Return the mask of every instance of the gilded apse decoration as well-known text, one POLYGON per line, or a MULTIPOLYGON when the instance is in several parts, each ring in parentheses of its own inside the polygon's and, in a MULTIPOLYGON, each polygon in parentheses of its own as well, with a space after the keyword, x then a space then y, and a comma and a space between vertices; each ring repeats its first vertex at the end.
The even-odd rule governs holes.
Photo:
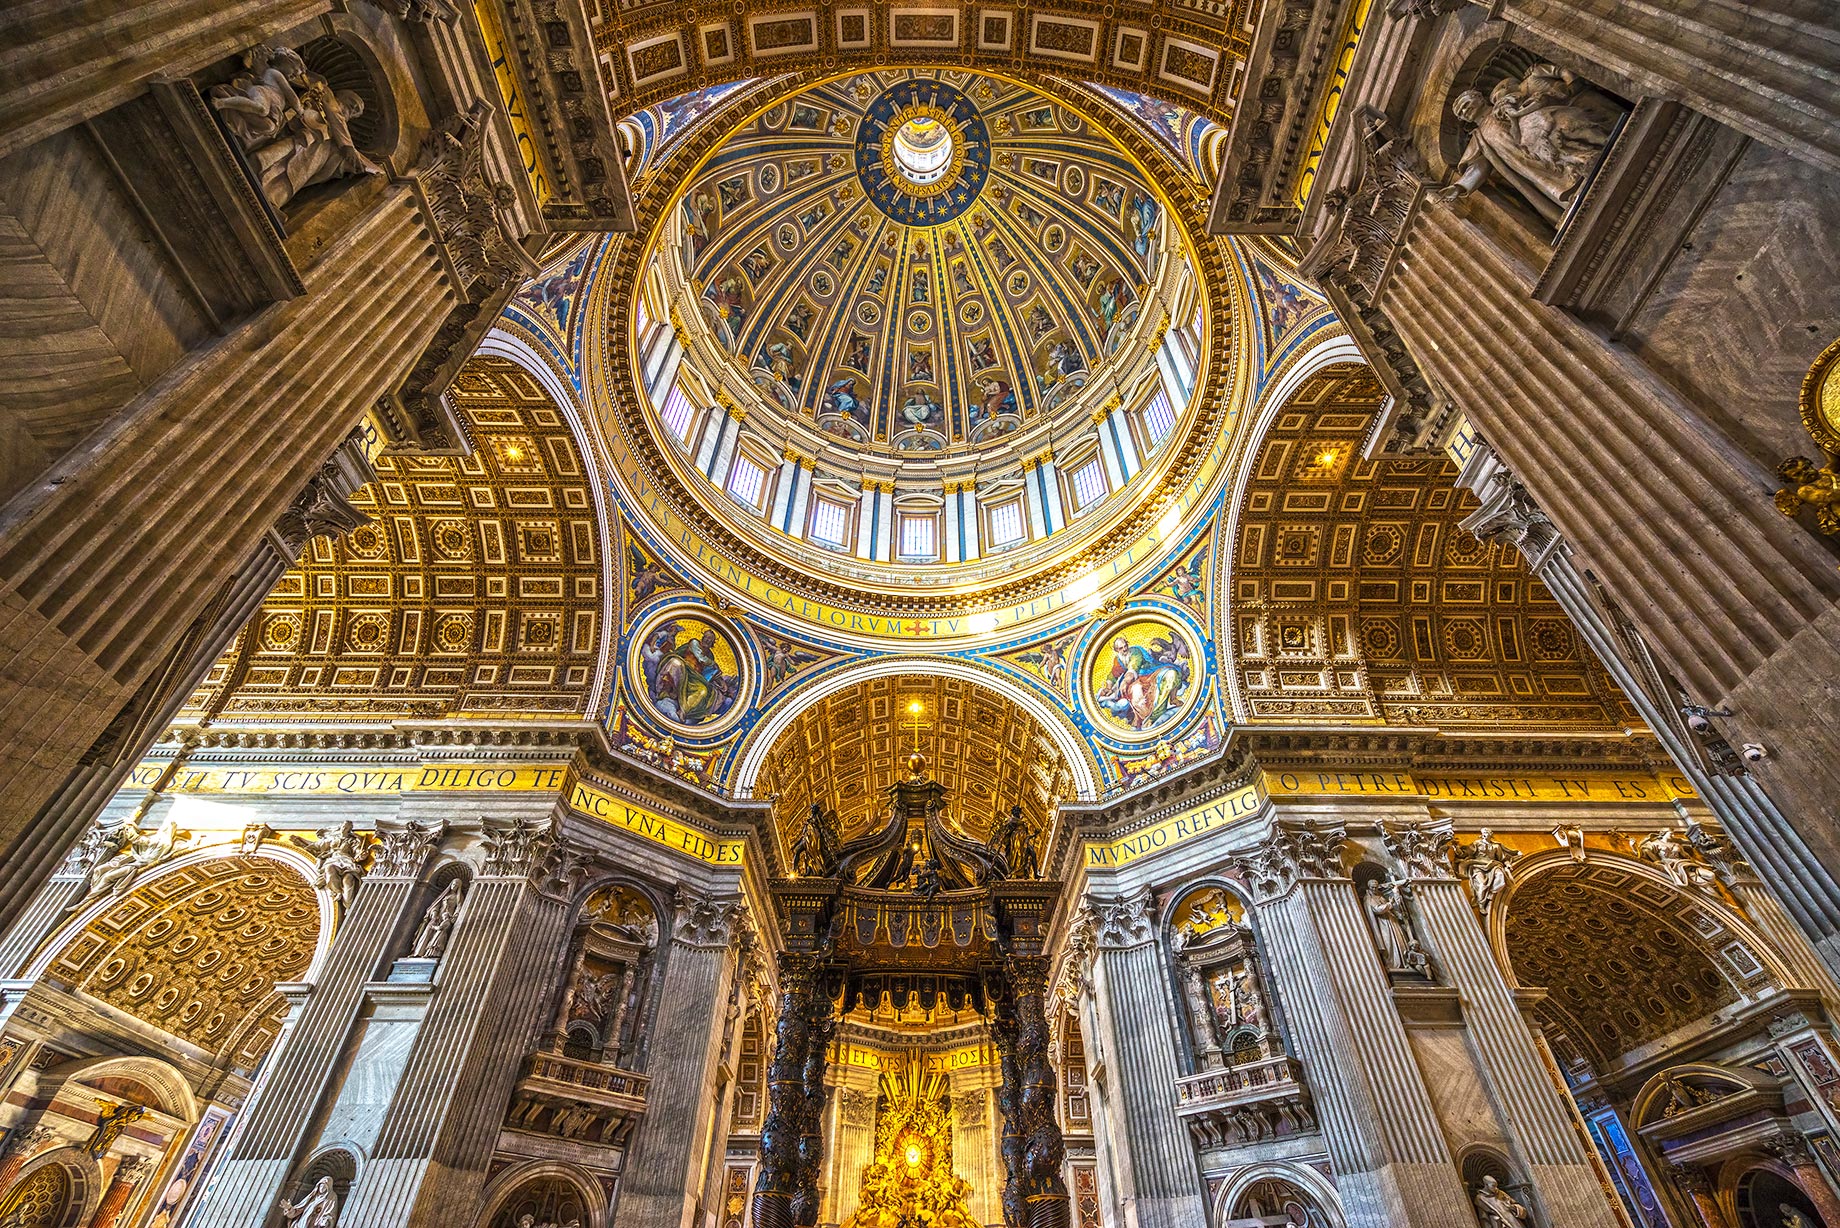
POLYGON ((632 635, 629 650, 629 680, 644 712, 663 727, 690 737, 710 737, 732 727, 745 713, 752 690, 752 665, 735 630, 706 607, 678 603, 653 612, 632 635))
POLYGON ((253 1071, 277 1034, 286 1008, 274 985, 299 978, 311 962, 321 923, 313 889, 295 871, 264 857, 231 857, 208 860, 165 874, 131 891, 68 940, 49 966, 46 976, 201 1048, 241 1070, 253 1071))
POLYGON ((1198 672, 1203 668, 1202 655, 1194 634, 1171 617, 1133 610, 1107 626, 1092 642, 1082 669, 1082 700, 1098 725, 1112 737, 1138 741, 1161 735, 1178 725, 1194 706, 1203 688, 1198 672))
POLYGON ((1305 381, 1278 413, 1250 464, 1227 568, 1232 592, 1217 595, 1237 669, 1222 668, 1232 689, 1233 717, 1256 720, 1336 718, 1443 726, 1511 721, 1574 729, 1623 729, 1639 722, 1633 708, 1576 635, 1559 604, 1512 545, 1481 540, 1460 526, 1477 502, 1454 485, 1453 466, 1443 458, 1362 459, 1362 447, 1384 394, 1367 368, 1335 366, 1305 381))
POLYGON ((943 1228, 975 1228, 965 1202, 972 1189, 955 1171, 953 1164, 953 1107, 944 1072, 936 1070, 921 1071, 917 1062, 904 1072, 884 1072, 876 1113, 874 1158, 861 1172, 858 1206, 842 1228, 897 1228, 913 1221, 943 1228))
POLYGON ((222 719, 285 719, 307 715, 316 722, 491 715, 576 716, 587 712, 602 669, 603 546, 582 454, 561 411, 528 371, 504 359, 475 358, 463 367, 449 394, 475 447, 472 457, 429 457, 383 452, 372 459, 379 478, 352 498, 372 519, 337 540, 314 538, 190 699, 180 717, 202 713, 225 686, 233 688, 222 719), (246 637, 256 638, 240 674, 235 667, 246 637))

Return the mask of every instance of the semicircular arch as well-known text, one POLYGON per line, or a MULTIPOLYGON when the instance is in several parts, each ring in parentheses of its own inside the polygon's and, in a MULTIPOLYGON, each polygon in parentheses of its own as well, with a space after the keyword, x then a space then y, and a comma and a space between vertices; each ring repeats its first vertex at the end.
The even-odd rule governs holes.
POLYGON ((988 666, 960 658, 940 656, 891 656, 864 660, 794 690, 750 732, 740 754, 733 787, 737 796, 749 798, 776 742, 798 717, 829 697, 865 682, 897 675, 921 675, 962 680, 993 692, 1026 714, 1054 744, 1072 782, 1076 798, 1090 801, 1098 796, 1099 773, 1089 745, 1061 712, 1039 695, 988 666))
POLYGON ((1541 1008, 1561 1014, 1568 1021, 1573 1057, 1609 1060, 1732 1003, 1754 998, 1792 983, 1792 975, 1767 942, 1735 909, 1708 894, 1684 891, 1654 867, 1630 857, 1593 850, 1585 862, 1574 862, 1569 850, 1549 848, 1519 861, 1507 887, 1490 905, 1487 920, 1489 943, 1511 987, 1562 991, 1541 1008))

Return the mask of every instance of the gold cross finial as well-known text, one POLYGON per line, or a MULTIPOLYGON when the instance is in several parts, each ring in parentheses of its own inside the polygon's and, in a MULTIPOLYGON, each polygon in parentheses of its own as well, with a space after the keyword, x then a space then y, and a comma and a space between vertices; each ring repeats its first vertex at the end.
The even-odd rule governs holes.
POLYGON ((913 698, 907 705, 908 718, 906 724, 913 736, 913 750, 915 754, 919 752, 919 736, 925 711, 925 704, 920 698, 913 698))

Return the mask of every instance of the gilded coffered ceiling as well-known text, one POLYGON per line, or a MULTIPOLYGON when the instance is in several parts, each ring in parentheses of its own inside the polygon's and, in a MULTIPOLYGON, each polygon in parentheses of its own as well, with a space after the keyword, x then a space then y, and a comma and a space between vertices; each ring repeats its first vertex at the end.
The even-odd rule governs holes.
POLYGON ((1441 457, 1367 461, 1359 453, 1384 394, 1364 367, 1333 367, 1307 381, 1277 414, 1248 472, 1239 505, 1228 582, 1239 708, 1252 719, 1334 718, 1407 724, 1452 725, 1506 721, 1616 729, 1640 724, 1633 710, 1576 634, 1557 602, 1511 547, 1484 542, 1459 526, 1476 501, 1454 485, 1454 466, 1441 457))
POLYGON ((1043 828, 1052 802, 1073 795, 1065 766, 1049 735, 1033 717, 999 694, 966 680, 932 675, 906 674, 873 679, 837 690, 802 712, 776 741, 754 792, 774 798, 775 813, 789 841, 795 837, 813 802, 837 812, 845 838, 860 834, 881 819, 886 790, 906 773, 907 758, 916 747, 929 759, 929 773, 949 789, 949 815, 967 832, 984 836, 997 812, 1019 803, 1032 822, 1043 828))
POLYGON ((633 111, 698 89, 767 75, 851 72, 887 66, 969 64, 1011 76, 1055 72, 1117 89, 1168 97, 1223 125, 1229 121, 1258 6, 1253 0, 1152 0, 1127 6, 1098 5, 1080 0, 1048 0, 1021 8, 1005 5, 866 5, 821 9, 748 3, 718 10, 700 10, 672 4, 594 0, 591 21, 616 110, 633 111))
POLYGON ((232 689, 219 719, 245 720, 286 716, 309 721, 390 717, 436 718, 466 714, 576 716, 585 714, 602 667, 603 547, 588 472, 562 412, 528 372, 502 359, 478 358, 463 370, 450 393, 475 447, 469 457, 376 456, 377 479, 352 499, 372 520, 340 539, 314 538, 187 705, 190 715, 204 711, 227 685, 232 689))
POLYGON ((287 1005, 275 985, 299 979, 311 962, 320 929, 320 915, 313 888, 292 868, 262 857, 210 859, 159 877, 110 906, 67 942, 46 970, 47 978, 100 1000, 209 1053, 237 1069, 252 1073, 278 1034, 287 1005))

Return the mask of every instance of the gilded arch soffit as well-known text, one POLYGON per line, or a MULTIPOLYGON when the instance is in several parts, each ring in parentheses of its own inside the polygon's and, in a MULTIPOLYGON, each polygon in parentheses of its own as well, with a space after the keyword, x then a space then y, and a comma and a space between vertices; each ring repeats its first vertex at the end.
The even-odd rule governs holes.
POLYGON ((885 675, 846 686, 809 705, 776 737, 753 789, 756 796, 773 796, 775 816, 788 843, 796 837, 812 803, 837 811, 845 839, 864 833, 882 817, 886 790, 906 774, 906 757, 916 748, 929 759, 929 773, 949 790, 949 812, 964 831, 982 838, 998 812, 1018 803, 1038 829, 1045 832, 1053 803, 1073 795, 1072 779, 1053 739, 1035 718, 1009 699, 970 680, 936 674, 885 675), (913 703, 920 703, 924 718, 917 732, 906 723, 913 703))
MULTIPOLYGON (((1077 587, 1082 578, 1101 569, 1107 590, 1126 587, 1162 570, 1168 553, 1206 511, 1217 489, 1255 376, 1239 322, 1257 310, 1234 243, 1199 236, 1205 201, 1201 188, 1165 188, 1191 239, 1199 279, 1210 287, 1209 322, 1211 357, 1184 434, 1162 451, 1170 458, 1150 497, 1121 501, 1120 514, 1080 541, 1078 550, 1046 555, 1038 564, 965 592, 898 587, 866 599, 862 585, 836 581, 772 552, 683 488, 658 449, 625 363, 633 327, 632 307, 648 244, 687 182, 731 129, 726 121, 704 121, 634 186, 639 232, 610 239, 593 276, 582 344, 584 398, 604 434, 621 502, 651 510, 637 522, 666 561, 731 589, 738 603, 818 635, 855 635, 857 644, 896 650, 917 640, 924 652, 1018 638, 1021 624, 1044 626, 1065 618, 1067 592, 1074 591, 1099 606, 1104 595, 1077 587), (718 564, 698 568, 693 558, 718 564)), ((1107 131, 1141 166, 1175 169, 1170 151, 1131 125, 1118 124, 1107 131)), ((1017 79, 1091 121, 1091 95, 1041 73, 1017 72, 1017 79)), ((789 97, 820 78, 793 74, 782 78, 773 99, 789 97)), ((763 110, 772 100, 750 91, 747 105, 763 110)))
POLYGON ((1170 98, 1224 127, 1231 122, 1234 98, 1256 20, 1257 0, 1182 5, 1158 0, 1123 8, 1075 0, 1048 0, 1025 7, 867 5, 837 10, 753 3, 715 12, 691 10, 665 2, 625 5, 616 0, 595 0, 593 27, 616 112, 632 112, 699 89, 776 74, 849 73, 882 67, 955 65, 1014 75, 1051 70, 1115 89, 1170 98))
POLYGON ((313 888, 290 867, 268 858, 228 857, 203 860, 162 875, 130 892, 68 939, 43 972, 45 978, 113 1006, 241 1071, 253 1071, 279 1032, 287 1005, 274 986, 300 977, 311 963, 320 934, 320 913, 313 888))
POLYGON ((1575 1077, 1580 1063, 1608 1072, 1622 1054, 1667 1035, 1734 1001, 1770 978, 1753 945, 1699 900, 1611 856, 1580 865, 1568 861, 1519 882, 1495 905, 1504 910, 1494 937, 1520 986, 1549 990, 1539 1009, 1558 1025, 1553 1034, 1555 1054, 1575 1077))
POLYGON ((218 719, 237 721, 431 719, 465 715, 552 718, 586 716, 601 666, 603 559, 589 472, 563 413, 526 369, 503 358, 477 358, 465 366, 450 392, 476 448, 471 457, 376 456, 377 479, 352 499, 372 520, 340 539, 314 538, 191 698, 180 719, 209 710, 229 690, 218 719))
POLYGON ((1572 730, 1621 730, 1640 726, 1639 717, 1576 633, 1555 599, 1511 547, 1481 541, 1458 526, 1476 501, 1454 485, 1454 467, 1443 457, 1363 460, 1359 452, 1384 394, 1366 368, 1342 364, 1308 378, 1279 410, 1253 456, 1216 602, 1228 655, 1234 714, 1240 720, 1320 720, 1441 726, 1513 724, 1572 730))

